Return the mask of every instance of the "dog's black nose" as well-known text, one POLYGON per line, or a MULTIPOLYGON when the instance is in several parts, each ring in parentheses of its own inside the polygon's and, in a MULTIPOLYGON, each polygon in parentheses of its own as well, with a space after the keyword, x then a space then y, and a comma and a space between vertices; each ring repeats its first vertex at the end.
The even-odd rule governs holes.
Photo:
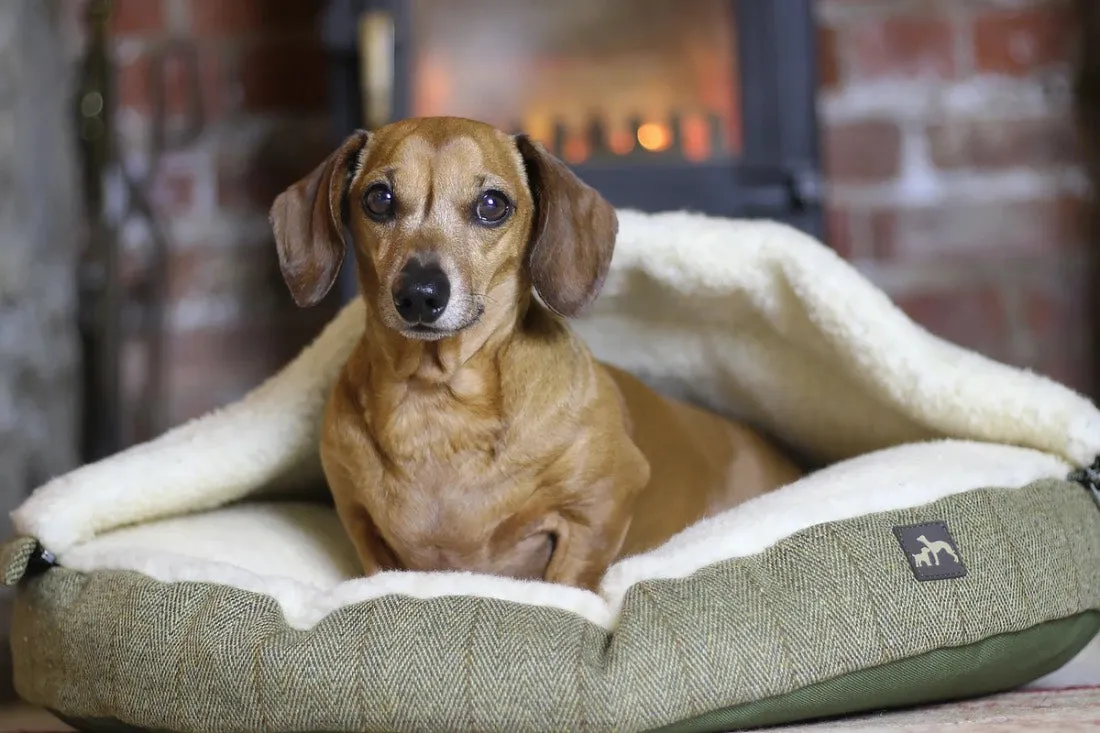
POLYGON ((397 288, 394 293, 394 301, 397 311, 403 319, 411 324, 423 323, 428 324, 435 322, 444 312, 449 301, 450 291, 449 279, 438 264, 432 263, 425 264, 413 258, 404 267, 399 275, 397 288))

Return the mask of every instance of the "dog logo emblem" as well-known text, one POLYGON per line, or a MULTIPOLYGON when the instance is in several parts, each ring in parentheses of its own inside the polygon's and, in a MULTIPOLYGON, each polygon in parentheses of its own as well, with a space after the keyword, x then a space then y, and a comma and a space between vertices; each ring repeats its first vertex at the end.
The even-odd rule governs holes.
POLYGON ((899 526, 892 528, 907 559, 915 578, 920 581, 940 580, 965 577, 967 571, 958 550, 956 542, 950 533, 945 522, 932 522, 917 525, 899 526))

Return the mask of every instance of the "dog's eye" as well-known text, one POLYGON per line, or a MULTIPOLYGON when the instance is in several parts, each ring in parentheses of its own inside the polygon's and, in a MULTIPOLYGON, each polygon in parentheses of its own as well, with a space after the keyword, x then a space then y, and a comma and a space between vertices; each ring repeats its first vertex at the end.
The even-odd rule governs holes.
POLYGON ((475 205, 475 216, 482 223, 488 225, 496 225, 504 221, 511 212, 512 208, 509 200, 501 191, 491 190, 482 193, 475 205))
POLYGON ((364 197, 364 204, 367 214, 376 221, 383 222, 393 218, 395 211, 395 200, 393 192, 389 186, 383 183, 376 183, 368 188, 364 197))

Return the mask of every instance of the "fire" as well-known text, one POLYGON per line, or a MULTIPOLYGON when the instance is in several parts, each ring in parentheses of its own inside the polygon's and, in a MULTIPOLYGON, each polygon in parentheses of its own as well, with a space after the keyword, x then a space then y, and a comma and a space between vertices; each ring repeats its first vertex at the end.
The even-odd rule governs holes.
POLYGON ((587 142, 584 138, 577 136, 572 136, 566 140, 562 154, 565 161, 571 164, 578 164, 584 162, 589 156, 589 146, 587 142))
POLYGON ((673 151, 689 162, 701 162, 720 152, 720 145, 716 149, 714 139, 716 132, 712 118, 699 110, 676 113, 671 120, 666 122, 652 116, 645 122, 623 119, 611 119, 607 116, 599 120, 598 128, 591 119, 557 119, 546 113, 525 115, 515 127, 523 130, 571 165, 586 163, 594 159, 602 160, 605 155, 626 156, 673 151))
POLYGON ((652 152, 660 152, 668 149, 672 142, 672 137, 671 132, 667 126, 659 123, 649 122, 639 126, 637 137, 639 144, 645 149, 652 152))
POLYGON ((687 115, 682 122, 682 155, 691 162, 698 162, 706 160, 711 155, 710 144, 710 132, 706 120, 696 115, 687 115))
POLYGON ((634 137, 628 129, 616 128, 610 135, 608 141, 608 146, 613 153, 617 155, 625 155, 629 153, 633 150, 635 143, 634 137))

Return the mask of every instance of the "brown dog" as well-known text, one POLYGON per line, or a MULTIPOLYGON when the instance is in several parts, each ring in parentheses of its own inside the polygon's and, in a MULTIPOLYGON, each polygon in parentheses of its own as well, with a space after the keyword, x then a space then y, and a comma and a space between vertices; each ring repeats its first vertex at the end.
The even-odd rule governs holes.
POLYGON ((299 306, 317 304, 333 286, 345 252, 344 228, 351 233, 367 315, 365 332, 334 387, 324 420, 320 454, 339 514, 368 575, 386 569, 476 571, 594 588, 610 562, 655 547, 690 524, 795 479, 799 470, 756 434, 704 411, 663 398, 629 375, 598 363, 562 319, 577 315, 598 295, 608 271, 618 227, 614 208, 537 143, 478 122, 455 118, 410 119, 351 136, 320 166, 275 199, 272 216, 282 273, 299 306))

